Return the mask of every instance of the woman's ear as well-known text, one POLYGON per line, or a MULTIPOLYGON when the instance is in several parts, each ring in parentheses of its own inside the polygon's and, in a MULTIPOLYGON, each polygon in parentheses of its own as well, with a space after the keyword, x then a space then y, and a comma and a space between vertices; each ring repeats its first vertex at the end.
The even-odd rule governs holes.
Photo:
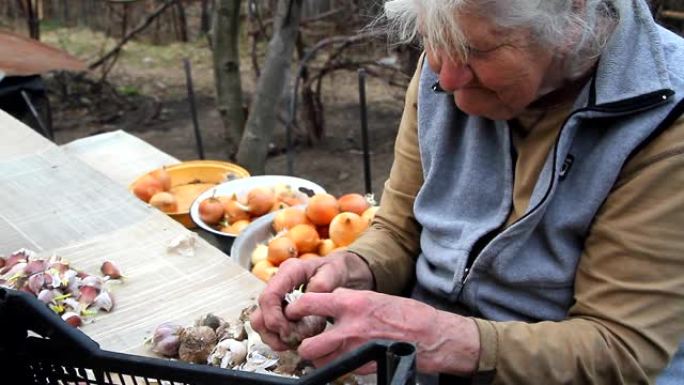
POLYGON ((557 50, 557 55, 563 57, 574 51, 574 50, 580 39, 583 32, 582 27, 576 23, 571 21, 579 19, 581 20, 586 18, 586 0, 570 0, 572 3, 571 11, 574 17, 570 19, 568 23, 565 27, 565 37, 562 43, 557 50))

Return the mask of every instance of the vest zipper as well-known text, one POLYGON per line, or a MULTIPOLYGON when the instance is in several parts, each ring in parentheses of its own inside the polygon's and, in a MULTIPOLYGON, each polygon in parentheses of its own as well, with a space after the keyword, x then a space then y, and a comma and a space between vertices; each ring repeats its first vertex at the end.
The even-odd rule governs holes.
MULTIPOLYGON (((530 210, 511 224, 510 227, 523 220, 534 213, 547 199, 550 193, 553 182, 556 178, 557 170, 556 170, 558 146, 560 139, 568 121, 576 115, 585 112, 596 112, 620 114, 637 112, 655 107, 660 104, 664 103, 674 95, 674 91, 667 89, 658 91, 617 102, 585 107, 572 112, 564 121, 562 125, 553 147, 554 154, 551 181, 542 199, 530 210)), ((472 266, 480 253, 493 238, 500 233, 502 226, 505 224, 506 218, 504 222, 496 228, 486 233, 477 240, 470 251, 464 270, 462 281, 463 286, 467 282, 472 266)))

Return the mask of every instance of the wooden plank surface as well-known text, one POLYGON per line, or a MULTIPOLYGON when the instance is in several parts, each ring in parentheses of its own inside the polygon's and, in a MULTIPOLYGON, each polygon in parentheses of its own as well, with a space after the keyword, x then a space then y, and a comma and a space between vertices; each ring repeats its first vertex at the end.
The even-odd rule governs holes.
MULTIPOLYGON (((110 283, 115 302, 114 311, 95 316, 94 321, 81 329, 105 350, 143 355, 151 355, 144 341, 158 324, 169 321, 187 325, 205 313, 212 312, 227 319, 236 318, 242 309, 254 303, 264 284, 246 270, 231 261, 229 257, 169 217, 145 204, 130 194, 123 183, 107 177, 107 168, 94 169, 82 160, 92 159, 87 150, 87 143, 78 149, 79 158, 44 139, 26 126, 0 110, 0 201, 0 254, 7 254, 21 247, 37 250, 42 258, 56 254, 69 260, 76 269, 99 275, 99 268, 104 260, 111 260, 117 263, 127 277, 122 284, 110 283), (193 257, 169 251, 168 244, 179 238, 197 238, 193 257)), ((128 160, 142 167, 155 158, 164 161, 172 158, 143 142, 127 149, 131 153, 123 162, 128 160)), ((137 172, 129 166, 117 168, 122 174, 137 172)))
POLYGON ((0 161, 34 154, 56 147, 56 145, 2 110, 0 110, 0 161))
POLYGON ((136 137, 120 130, 79 139, 61 146, 65 152, 78 158, 123 186, 127 187, 142 174, 161 167, 179 163, 179 160, 167 154, 136 137))
POLYGON ((197 238, 194 256, 184 256, 167 250, 169 243, 178 237, 195 235, 163 214, 150 216, 145 222, 72 246, 52 251, 70 261, 75 268, 98 276, 101 263, 108 259, 117 263, 126 277, 121 283, 113 281, 108 284, 115 301, 115 307, 111 313, 103 313, 94 317, 94 322, 81 328, 85 333, 99 343, 102 349, 141 355, 150 355, 148 347, 142 343, 161 322, 173 322, 188 325, 205 313, 211 312, 229 320, 237 317, 242 309, 254 303, 264 284, 247 271, 236 264, 227 256, 201 239, 197 238))

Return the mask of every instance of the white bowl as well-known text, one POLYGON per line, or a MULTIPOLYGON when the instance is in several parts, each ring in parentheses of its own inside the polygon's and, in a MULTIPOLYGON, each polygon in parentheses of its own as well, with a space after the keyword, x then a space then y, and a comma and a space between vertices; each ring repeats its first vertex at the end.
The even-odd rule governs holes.
POLYGON ((264 243, 274 235, 272 227, 272 222, 275 217, 276 212, 265 215, 255 220, 248 226, 237 236, 232 244, 230 251, 230 256, 234 261, 247 270, 251 270, 251 254, 259 243, 264 243))
MULTIPOLYGON (((200 194, 190 207, 190 214, 191 218, 196 225, 202 229, 215 235, 221 245, 222 252, 229 252, 236 237, 237 236, 221 232, 203 222, 200 218, 199 213, 199 206, 200 202, 213 196, 230 196, 236 193, 239 198, 245 195, 253 188, 258 187, 268 187, 283 184, 289 185, 296 192, 301 193, 301 197, 307 199, 314 194, 325 193, 324 189, 315 183, 305 179, 290 176, 272 175, 265 175, 263 176, 255 176, 229 181, 218 185, 200 194)), ((258 218, 243 231, 247 231, 254 223, 269 216, 273 219, 271 213, 258 218)), ((249 268, 249 260, 246 267, 249 268)))

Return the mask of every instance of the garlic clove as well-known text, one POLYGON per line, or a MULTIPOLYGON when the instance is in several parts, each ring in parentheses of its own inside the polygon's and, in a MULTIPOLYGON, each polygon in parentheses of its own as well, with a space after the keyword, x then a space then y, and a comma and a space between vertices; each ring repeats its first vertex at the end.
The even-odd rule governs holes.
POLYGON ((95 297, 91 306, 94 310, 101 309, 109 313, 114 307, 114 302, 112 296, 107 291, 103 291, 95 297))
POLYGON ((90 306, 98 295, 100 290, 92 286, 80 286, 79 292, 78 301, 86 307, 90 306))
POLYGON ((100 277, 92 275, 90 275, 81 279, 81 283, 80 281, 81 286, 92 287, 96 289, 96 290, 100 290, 103 288, 104 280, 100 277))
POLYGON ((44 272, 47 270, 48 266, 47 262, 44 260, 33 260, 28 262, 23 271, 24 275, 31 275, 44 272))
POLYGON ((38 293, 37 298, 37 299, 46 304, 49 304, 53 302, 55 297, 55 291, 50 289, 43 289, 38 293))
POLYGON ((43 289, 46 284, 46 274, 42 273, 32 275, 28 278, 27 283, 29 289, 33 294, 38 295, 43 289))
POLYGON ((117 279, 121 279, 124 277, 123 276, 120 269, 114 262, 108 260, 104 262, 103 263, 100 269, 103 275, 115 280, 117 279))
POLYGON ((5 272, 0 274, 5 275, 11 279, 13 278, 16 279, 16 278, 25 276, 24 271, 25 267, 27 266, 27 262, 20 261, 12 265, 7 264, 3 270, 5 272))
POLYGON ((28 262, 29 254, 22 252, 23 249, 14 253, 4 260, 5 261, 4 266, 0 271, 0 275, 4 275, 8 273, 16 264, 20 263, 24 263, 28 262))
POLYGON ((70 310, 75 313, 80 314, 84 308, 82 304, 78 301, 73 298, 69 297, 70 298, 65 298, 62 302, 62 306, 64 306, 65 310, 70 310))
POLYGON ((67 312, 62 315, 62 319, 67 322, 70 326, 78 327, 82 325, 82 319, 79 314, 78 314, 74 312, 67 312))

